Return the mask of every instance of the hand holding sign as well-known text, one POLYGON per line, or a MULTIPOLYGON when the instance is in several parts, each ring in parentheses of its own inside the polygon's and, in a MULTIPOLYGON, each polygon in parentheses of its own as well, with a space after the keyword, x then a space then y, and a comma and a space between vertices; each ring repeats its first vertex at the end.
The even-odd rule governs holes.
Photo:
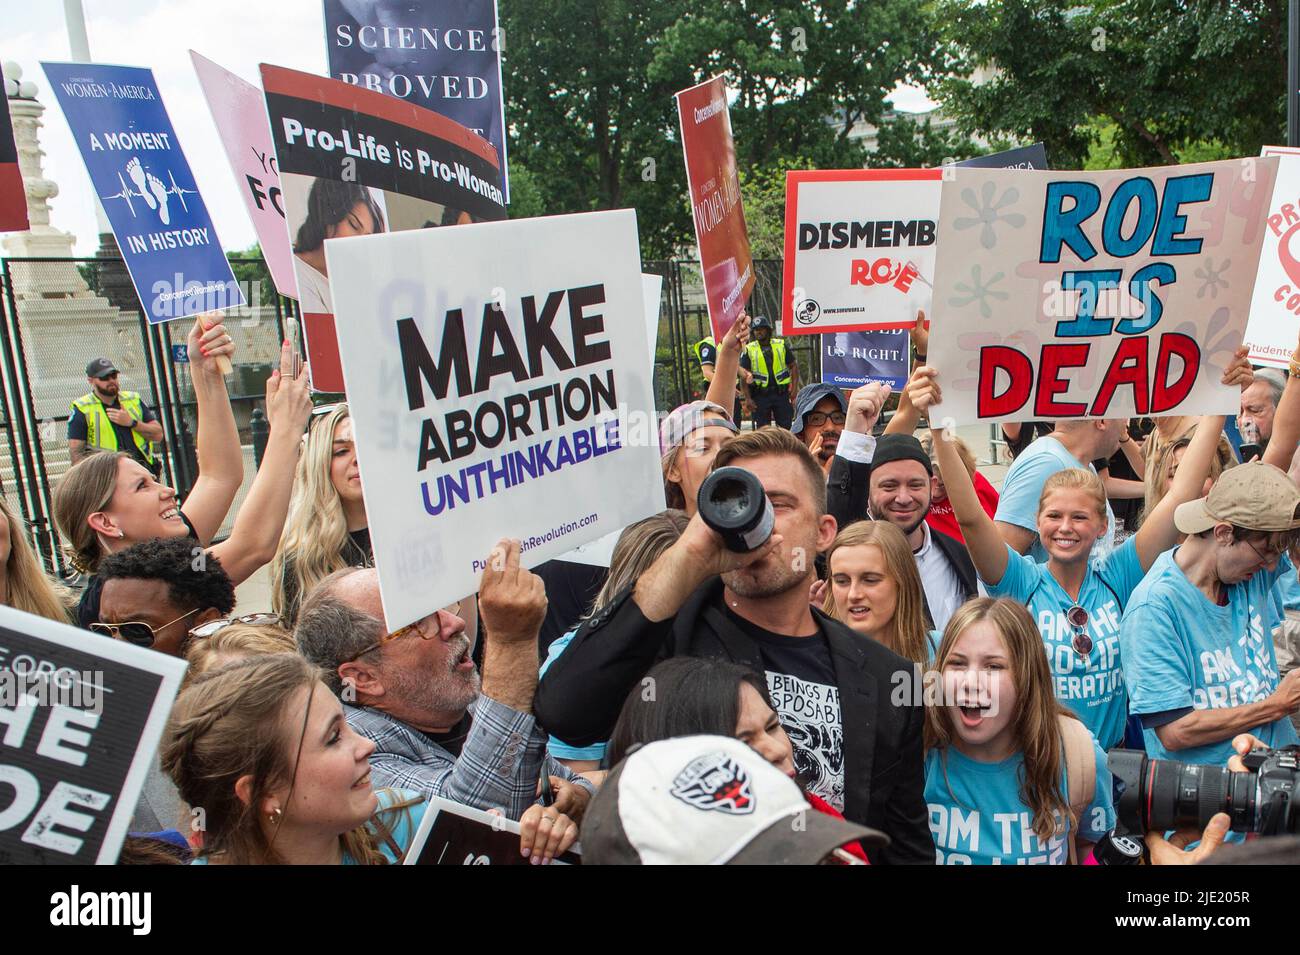
POLYGON ((295 356, 290 342, 286 340, 282 345, 279 369, 273 372, 266 385, 266 412, 272 433, 282 428, 298 437, 305 431, 313 408, 307 376, 300 367, 298 375, 294 375, 295 356))
POLYGON ((206 312, 199 315, 188 336, 187 342, 192 376, 212 374, 213 369, 219 376, 228 376, 233 369, 230 359, 235 350, 233 341, 222 323, 223 315, 219 312, 206 312))
POLYGON ((1237 349, 1233 359, 1226 367, 1221 380, 1224 385, 1237 385, 1243 390, 1249 388, 1254 379, 1254 372, 1248 357, 1249 347, 1244 345, 1237 349))
POLYGON ((489 641, 496 644, 535 642, 547 609, 547 599, 541 578, 520 566, 520 541, 507 539, 499 542, 490 555, 482 575, 479 593, 479 610, 489 641))
POLYGON ((928 346, 930 333, 928 320, 926 318, 924 310, 918 310, 916 321, 909 333, 915 352, 919 356, 923 358, 928 355, 928 346))
POLYGON ((567 851, 577 838, 578 826, 570 817, 553 807, 544 807, 537 803, 525 811, 520 820, 521 853, 535 865, 550 864, 553 859, 567 851))
POLYGON ((926 414, 932 408, 942 402, 942 395, 938 380, 937 370, 929 366, 919 366, 913 374, 906 388, 907 397, 920 414, 926 414))

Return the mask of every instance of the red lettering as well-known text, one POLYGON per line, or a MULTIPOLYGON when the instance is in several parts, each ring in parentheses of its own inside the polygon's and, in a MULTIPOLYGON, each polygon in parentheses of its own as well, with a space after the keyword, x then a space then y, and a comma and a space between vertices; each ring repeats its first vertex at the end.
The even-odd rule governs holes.
POLYGON ((1148 364, 1147 360, 1149 341, 1148 336, 1136 336, 1122 339, 1104 376, 1101 388, 1092 406, 1091 415, 1099 417, 1105 417, 1115 391, 1119 386, 1127 384, 1133 388, 1134 409, 1138 416, 1148 415, 1148 364))
POLYGON ((998 417, 1015 413, 1028 401, 1032 385, 1033 371, 1029 357, 1014 348, 1004 346, 986 346, 980 350, 977 402, 978 414, 980 418, 998 417), (1000 395, 994 394, 998 370, 1006 371, 1010 380, 1008 386, 1000 395))
POLYGON ((871 265, 871 277, 873 282, 881 284, 888 282, 891 277, 893 263, 887 258, 879 258, 871 265))
POLYGON ((1200 362, 1200 349, 1194 339, 1179 333, 1167 333, 1161 336, 1155 366, 1152 390, 1150 414, 1155 415, 1169 411, 1186 399, 1196 381, 1200 362), (1184 367, 1180 378, 1171 385, 1169 381, 1170 361, 1176 356, 1182 360, 1184 367))
POLYGON ((1034 409, 1036 418, 1050 420, 1085 416, 1087 409, 1086 403, 1057 402, 1054 396, 1069 388, 1069 382, 1061 379, 1059 373, 1063 368, 1080 367, 1086 365, 1091 343, 1044 345, 1040 357, 1034 409))
POLYGON ((904 268, 895 283, 895 288, 902 292, 909 291, 913 280, 918 274, 916 268, 909 262, 904 268))
POLYGON ((851 273, 850 284, 853 285, 859 284, 864 285, 868 285, 872 284, 868 274, 869 263, 865 260, 855 259, 851 261, 851 273))

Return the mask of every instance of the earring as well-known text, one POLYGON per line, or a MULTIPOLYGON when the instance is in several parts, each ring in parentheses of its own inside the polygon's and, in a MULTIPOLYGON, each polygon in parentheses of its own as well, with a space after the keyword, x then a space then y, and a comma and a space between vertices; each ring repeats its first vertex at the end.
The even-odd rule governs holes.
POLYGON ((124 531, 120 530, 119 529, 118 539, 124 539, 125 535, 124 531))
POLYGON ((278 825, 282 817, 282 810, 278 807, 276 807, 271 814, 268 815, 268 822, 273 825, 278 825))

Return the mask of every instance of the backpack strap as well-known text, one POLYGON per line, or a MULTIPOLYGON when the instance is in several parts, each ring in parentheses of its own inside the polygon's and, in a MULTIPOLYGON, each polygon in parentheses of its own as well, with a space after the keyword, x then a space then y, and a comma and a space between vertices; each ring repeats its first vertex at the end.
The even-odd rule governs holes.
POLYGON ((1077 864, 1075 843, 1078 826, 1088 806, 1094 798, 1096 783, 1096 767, 1091 734, 1079 720, 1070 716, 1060 715, 1058 719, 1064 751, 1070 811, 1074 821, 1067 832, 1067 846, 1070 865, 1077 864))

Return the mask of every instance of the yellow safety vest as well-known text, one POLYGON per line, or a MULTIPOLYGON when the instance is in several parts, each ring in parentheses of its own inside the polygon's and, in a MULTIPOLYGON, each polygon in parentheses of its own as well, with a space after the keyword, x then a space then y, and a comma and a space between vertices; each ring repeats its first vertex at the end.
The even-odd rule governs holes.
MULTIPOLYGON (((84 415, 87 427, 87 445, 109 451, 119 451, 117 434, 102 402, 94 392, 79 397, 71 406, 84 415)), ((137 421, 142 421, 143 407, 139 393, 120 390, 118 397, 119 405, 137 421)), ((132 432, 135 445, 149 465, 153 466, 153 457, 150 442, 136 430, 132 432)))
MULTIPOLYGON (((760 342, 750 341, 746 347, 755 386, 762 388, 767 387, 769 382, 769 372, 760 342)), ((790 373, 787 365, 784 339, 774 338, 770 340, 773 362, 772 376, 777 384, 788 384, 790 380, 790 373)))

